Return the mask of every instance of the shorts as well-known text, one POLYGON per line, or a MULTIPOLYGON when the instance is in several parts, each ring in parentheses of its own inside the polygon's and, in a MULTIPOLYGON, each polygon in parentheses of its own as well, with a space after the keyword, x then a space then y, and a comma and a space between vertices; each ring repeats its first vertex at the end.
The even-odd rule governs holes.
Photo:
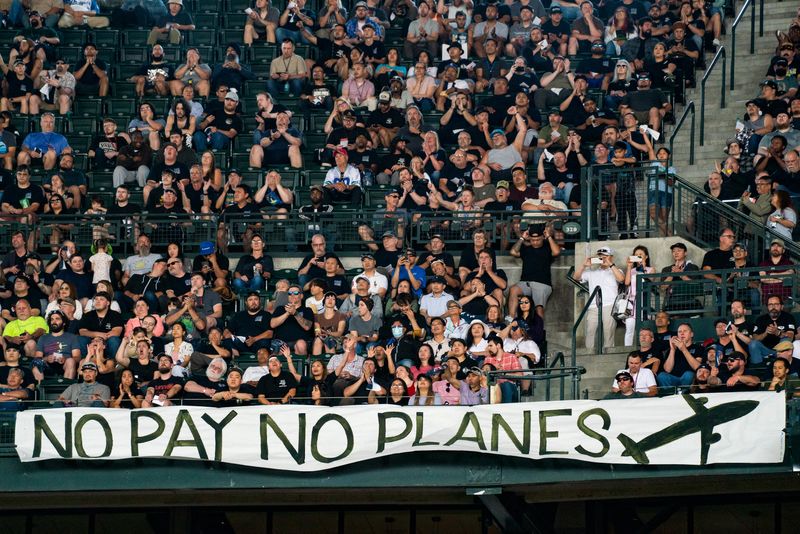
POLYGON ((673 195, 665 191, 655 190, 649 190, 648 193, 648 205, 655 205, 662 208, 671 208, 673 201, 673 195))
POLYGON ((552 287, 535 281, 521 281, 516 284, 521 290, 523 295, 530 297, 533 301, 533 306, 539 306, 546 307, 548 300, 552 293, 552 287))
POLYGON ((650 115, 649 116, 650 111, 648 110, 641 111, 631 110, 637 120, 641 124, 648 124, 650 115))

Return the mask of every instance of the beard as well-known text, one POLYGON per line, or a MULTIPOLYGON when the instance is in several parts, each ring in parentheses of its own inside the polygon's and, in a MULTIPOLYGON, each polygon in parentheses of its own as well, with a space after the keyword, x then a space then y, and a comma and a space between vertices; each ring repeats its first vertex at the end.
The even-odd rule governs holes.
POLYGON ((51 332, 61 332, 64 328, 64 327, 63 323, 60 323, 56 324, 51 324, 49 328, 51 332))

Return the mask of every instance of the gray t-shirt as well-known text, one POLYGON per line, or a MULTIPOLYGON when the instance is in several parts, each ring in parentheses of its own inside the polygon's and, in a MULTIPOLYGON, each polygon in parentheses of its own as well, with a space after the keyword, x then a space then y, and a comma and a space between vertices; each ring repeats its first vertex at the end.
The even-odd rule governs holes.
POLYGON ((64 399, 79 407, 90 407, 96 400, 93 395, 98 395, 100 400, 106 401, 110 399, 110 389, 105 385, 94 382, 90 384, 83 382, 70 385, 61 395, 64 399))
POLYGON ((218 304, 222 304, 222 300, 220 296, 214 291, 209 289, 205 289, 202 297, 198 304, 203 304, 200 307, 202 312, 205 316, 209 316, 213 315, 213 310, 214 306, 218 304))
POLYGON ((499 149, 493 149, 489 151, 487 161, 489 164, 494 163, 499 163, 504 170, 510 169, 514 164, 522 161, 521 155, 513 145, 509 145, 499 149))
POLYGON ((151 253, 147 256, 134 255, 127 258, 124 265, 124 271, 131 275, 142 274, 146 274, 151 272, 153 264, 162 257, 160 255, 151 253))
POLYGON ((67 332, 59 336, 48 333, 40 337, 37 342, 37 351, 41 351, 44 357, 52 355, 59 355, 69 359, 72 355, 72 351, 76 349, 80 350, 79 338, 74 334, 67 332))
POLYGON ((369 321, 365 321, 358 315, 353 315, 350 319, 348 326, 348 330, 351 331, 355 330, 359 335, 370 335, 380 329, 382 325, 382 321, 381 318, 373 314, 369 321))

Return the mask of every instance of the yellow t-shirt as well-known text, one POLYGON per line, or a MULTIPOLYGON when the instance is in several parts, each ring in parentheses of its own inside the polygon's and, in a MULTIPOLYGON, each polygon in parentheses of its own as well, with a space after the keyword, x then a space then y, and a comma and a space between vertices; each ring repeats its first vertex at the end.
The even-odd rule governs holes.
POLYGON ((24 321, 17 319, 8 323, 3 331, 3 336, 10 337, 15 337, 20 335, 23 333, 33 334, 37 329, 43 329, 45 333, 49 332, 49 328, 43 317, 39 316, 32 316, 24 321))

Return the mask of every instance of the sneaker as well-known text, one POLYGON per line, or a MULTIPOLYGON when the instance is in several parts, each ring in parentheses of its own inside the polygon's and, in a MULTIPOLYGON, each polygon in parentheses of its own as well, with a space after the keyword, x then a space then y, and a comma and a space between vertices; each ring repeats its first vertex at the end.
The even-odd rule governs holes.
POLYGON ((713 39, 712 44, 716 47, 722 46, 721 45, 721 41, 720 43, 719 39, 714 38, 716 39, 713 39))

